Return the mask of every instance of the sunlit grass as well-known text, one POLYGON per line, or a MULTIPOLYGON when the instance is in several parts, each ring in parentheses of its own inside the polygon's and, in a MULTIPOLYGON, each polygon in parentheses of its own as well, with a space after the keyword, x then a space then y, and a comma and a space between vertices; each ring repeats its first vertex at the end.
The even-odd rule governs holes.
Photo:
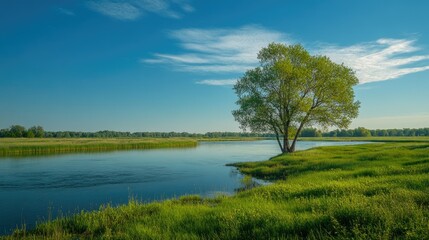
POLYGON ((369 137, 300 137, 299 140, 306 141, 360 141, 379 142, 429 142, 429 136, 388 136, 384 137, 373 136, 369 137))
POLYGON ((378 143, 372 144, 346 146, 322 147, 279 156, 263 162, 240 163, 235 165, 243 172, 256 177, 275 180, 274 184, 243 191, 232 197, 221 196, 206 199, 193 195, 165 201, 145 204, 135 200, 119 207, 103 206, 97 211, 85 212, 38 225, 35 229, 30 231, 18 230, 6 239, 77 239, 81 238, 94 239, 429 239, 429 143, 378 143))

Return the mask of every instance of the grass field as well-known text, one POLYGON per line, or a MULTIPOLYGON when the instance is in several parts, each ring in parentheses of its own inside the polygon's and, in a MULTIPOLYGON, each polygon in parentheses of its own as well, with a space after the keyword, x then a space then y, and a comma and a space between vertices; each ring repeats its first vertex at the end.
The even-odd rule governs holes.
POLYGON ((105 151, 114 150, 137 149, 163 148, 180 147, 197 147, 197 141, 190 138, 59 138, 43 138, 39 139, 31 138, 0 138, 0 156, 19 156, 47 154, 69 153, 72 152, 84 152, 105 151))
POLYGON ((274 180, 274 184, 243 191, 232 197, 220 196, 216 198, 204 199, 198 196, 185 196, 178 199, 145 204, 132 199, 127 205, 115 207, 103 205, 98 211, 84 212, 68 217, 41 224, 31 231, 19 230, 4 239, 185 239, 429 239, 429 142, 399 143, 380 143, 350 146, 322 147, 275 157, 267 161, 235 164, 242 172, 257 177, 274 180))
POLYGON ((373 136, 375 137, 303 137, 299 138, 299 140, 304 141, 353 141, 359 141, 378 142, 429 142, 429 137, 427 136, 415 136, 395 137, 397 136, 391 137, 379 137, 373 136))

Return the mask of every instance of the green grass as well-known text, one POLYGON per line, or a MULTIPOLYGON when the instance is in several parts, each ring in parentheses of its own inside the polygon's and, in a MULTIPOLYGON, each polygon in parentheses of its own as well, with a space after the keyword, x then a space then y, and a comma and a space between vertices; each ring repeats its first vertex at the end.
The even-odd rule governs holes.
POLYGON ((98 211, 84 212, 38 225, 35 229, 28 231, 21 229, 4 239, 429 239, 429 142, 418 143, 382 143, 348 146, 322 147, 275 157, 267 161, 234 164, 243 172, 257 177, 275 180, 274 184, 243 191, 232 197, 222 196, 206 199, 193 195, 165 201, 145 204, 132 199, 128 204, 116 207, 102 206, 98 211))
POLYGON ((303 137, 299 138, 299 140, 304 141, 346 141, 344 142, 351 141, 358 141, 377 142, 429 142, 429 137, 427 136, 407 136, 401 137, 393 136, 381 137, 373 136, 371 137, 303 137))
POLYGON ((52 154, 76 152, 93 152, 118 150, 141 149, 161 148, 184 147, 197 147, 197 141, 189 138, 60 138, 62 139, 52 138, 33 139, 25 138, 0 138, 0 156, 18 156, 37 155, 52 154))

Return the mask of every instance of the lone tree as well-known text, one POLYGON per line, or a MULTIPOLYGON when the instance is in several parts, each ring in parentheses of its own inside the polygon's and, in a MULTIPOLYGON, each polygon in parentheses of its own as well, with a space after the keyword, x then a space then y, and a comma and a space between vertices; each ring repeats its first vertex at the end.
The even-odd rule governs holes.
POLYGON ((357 117, 360 103, 354 100, 353 86, 359 83, 353 70, 343 65, 334 63, 327 56, 312 56, 300 45, 288 45, 272 43, 260 51, 258 55, 260 66, 248 71, 235 84, 234 89, 238 97, 237 105, 240 109, 233 111, 234 118, 240 123, 242 130, 248 129, 254 132, 271 132, 275 133, 281 152, 294 152, 297 139, 303 128, 313 126, 325 127, 332 126, 343 128, 347 128, 353 118, 357 117))

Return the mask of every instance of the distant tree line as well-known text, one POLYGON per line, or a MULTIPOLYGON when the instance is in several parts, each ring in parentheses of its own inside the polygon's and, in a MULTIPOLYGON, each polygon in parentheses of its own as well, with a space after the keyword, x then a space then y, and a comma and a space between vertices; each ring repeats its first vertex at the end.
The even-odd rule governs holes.
MULTIPOLYGON (((45 131, 43 127, 39 126, 34 126, 27 129, 20 125, 12 125, 11 127, 4 129, 0 129, 0 138, 10 137, 15 138, 124 138, 128 137, 133 138, 160 138, 181 137, 204 138, 221 138, 244 137, 266 137, 271 138, 276 136, 271 133, 260 133, 238 132, 208 132, 204 134, 199 133, 177 132, 130 132, 108 131, 109 130, 94 132, 59 131, 45 131)), ((354 129, 339 129, 327 132, 323 132, 315 128, 305 128, 300 132, 300 137, 350 137, 391 136, 429 136, 429 128, 409 129, 411 128, 399 129, 381 129, 371 130, 361 127, 354 129)))
POLYGON ((321 134, 326 137, 350 137, 373 136, 382 137, 385 136, 429 136, 429 128, 423 128, 413 129, 409 128, 399 129, 383 129, 369 130, 361 127, 353 130, 336 130, 321 134))
POLYGON ((23 138, 21 137, 30 138, 41 138, 46 137, 45 134, 46 134, 42 126, 34 126, 28 129, 22 126, 18 125, 12 125, 12 126, 6 129, 0 129, 0 137, 5 138, 3 137, 23 138))
MULTIPOLYGON (((339 129, 328 132, 323 132, 315 128, 309 128, 303 129, 303 130, 300 135, 300 137, 368 137, 373 136, 372 133, 374 131, 379 131, 377 130, 369 130, 365 128, 361 127, 359 127, 355 129, 339 129)), ((390 135, 393 136, 397 136, 395 135, 390 135)), ((383 131, 387 131, 389 130, 385 130, 383 131)))
POLYGON ((353 129, 337 129, 332 131, 326 132, 321 132, 320 130, 313 128, 308 128, 303 130, 300 136, 303 137, 369 137, 374 136, 374 137, 397 136, 429 136, 429 128, 423 128, 413 129, 409 128, 399 129, 379 129, 371 130, 361 127, 353 129))
POLYGON ((49 138, 128 138, 126 137, 135 138, 143 138, 147 137, 154 138, 186 137, 201 138, 214 138, 237 137, 274 137, 273 134, 266 133, 266 134, 242 132, 208 132, 204 134, 199 133, 177 132, 129 132, 109 131, 107 130, 95 132, 58 131, 44 131, 43 127, 39 126, 35 126, 28 129, 19 125, 12 125, 11 127, 4 129, 0 129, 0 138, 10 137, 17 138, 42 138, 40 137, 49 138))

